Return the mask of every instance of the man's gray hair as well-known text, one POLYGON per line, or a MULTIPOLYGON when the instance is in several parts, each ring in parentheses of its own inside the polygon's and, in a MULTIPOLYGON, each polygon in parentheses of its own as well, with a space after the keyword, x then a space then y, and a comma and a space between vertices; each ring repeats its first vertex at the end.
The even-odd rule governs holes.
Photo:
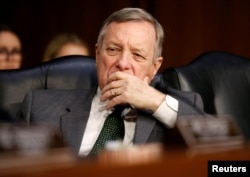
POLYGON ((164 32, 162 27, 160 23, 150 14, 144 10, 139 8, 124 8, 120 10, 113 13, 105 20, 103 25, 100 31, 98 36, 97 43, 100 48, 102 47, 103 39, 107 29, 108 25, 112 22, 118 22, 137 21, 146 21, 150 23, 154 26, 156 37, 154 55, 154 60, 162 55, 162 49, 164 37, 164 32))

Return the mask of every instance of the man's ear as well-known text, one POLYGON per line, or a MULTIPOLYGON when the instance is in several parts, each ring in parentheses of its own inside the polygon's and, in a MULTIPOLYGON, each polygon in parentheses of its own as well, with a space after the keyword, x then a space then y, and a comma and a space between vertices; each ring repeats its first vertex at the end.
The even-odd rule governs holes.
POLYGON ((95 52, 96 56, 98 56, 100 52, 100 50, 98 44, 95 44, 95 52))
POLYGON ((153 76, 156 75, 156 74, 161 66, 161 65, 163 61, 163 57, 159 57, 154 61, 154 65, 153 63, 154 67, 153 76))
POLYGON ((148 73, 149 81, 151 81, 157 73, 162 63, 163 59, 163 57, 159 57, 154 61, 153 62, 153 66, 151 67, 151 71, 148 73))

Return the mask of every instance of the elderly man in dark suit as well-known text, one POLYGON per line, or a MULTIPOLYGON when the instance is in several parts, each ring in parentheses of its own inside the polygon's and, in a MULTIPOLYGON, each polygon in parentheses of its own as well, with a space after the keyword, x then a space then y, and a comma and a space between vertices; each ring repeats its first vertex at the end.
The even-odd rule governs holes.
POLYGON ((44 90, 31 92, 26 97, 22 106, 22 116, 30 123, 34 123, 47 122, 58 127, 61 131, 61 136, 66 143, 80 155, 96 154, 104 145, 106 141, 121 139, 124 145, 128 145, 141 144, 151 142, 164 142, 166 133, 168 129, 174 127, 178 115, 193 114, 199 113, 196 110, 202 110, 202 102, 199 96, 195 93, 186 93, 175 90, 170 90, 165 93, 159 91, 149 84, 154 77, 161 65, 163 60, 162 54, 162 46, 164 35, 162 27, 155 18, 142 9, 136 8, 124 8, 110 15, 106 20, 100 31, 97 41, 96 48, 96 61, 98 81, 98 86, 90 90, 44 90), (108 125, 113 125, 113 127, 107 127, 108 131, 102 130, 108 125), (110 117, 114 118, 108 123, 106 122, 110 117))

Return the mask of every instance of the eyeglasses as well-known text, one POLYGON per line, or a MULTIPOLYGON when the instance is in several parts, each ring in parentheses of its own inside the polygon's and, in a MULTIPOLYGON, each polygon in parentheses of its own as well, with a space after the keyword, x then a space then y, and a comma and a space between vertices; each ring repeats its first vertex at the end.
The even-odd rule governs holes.
POLYGON ((19 56, 23 53, 19 50, 17 49, 15 49, 11 51, 6 50, 8 49, 3 48, 1 49, 0 47, 0 58, 6 58, 11 56, 15 57, 13 56, 19 56))

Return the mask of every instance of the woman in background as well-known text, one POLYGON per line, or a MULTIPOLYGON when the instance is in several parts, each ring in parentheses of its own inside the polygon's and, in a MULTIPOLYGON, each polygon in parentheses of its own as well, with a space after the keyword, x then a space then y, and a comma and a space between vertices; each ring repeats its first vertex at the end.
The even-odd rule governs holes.
POLYGON ((19 37, 18 36, 9 26, 5 25, 0 25, 0 70, 11 69, 18 69, 21 67, 22 63, 22 45, 19 37))
POLYGON ((89 55, 89 50, 87 44, 82 40, 75 34, 69 33, 64 33, 57 35, 51 40, 46 49, 44 54, 43 61, 44 62, 48 61, 55 58, 68 55, 89 55))

